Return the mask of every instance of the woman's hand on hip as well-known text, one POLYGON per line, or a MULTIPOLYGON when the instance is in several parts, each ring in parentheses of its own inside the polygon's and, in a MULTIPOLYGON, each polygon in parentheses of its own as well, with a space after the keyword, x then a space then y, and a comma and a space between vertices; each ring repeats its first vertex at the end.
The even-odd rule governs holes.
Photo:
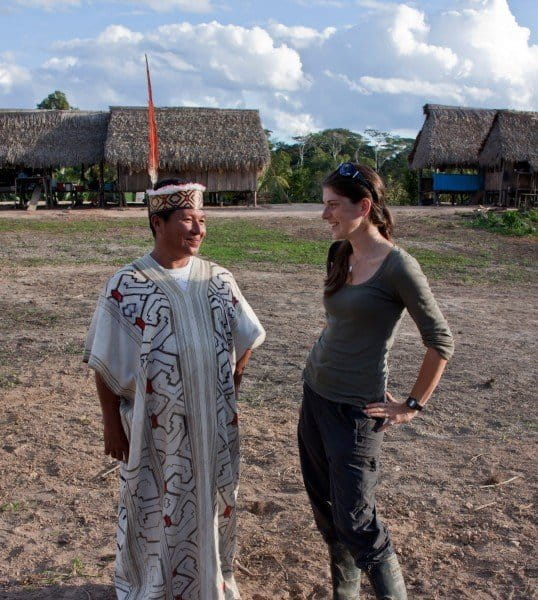
POLYGON ((383 431, 394 425, 408 423, 415 417, 418 412, 417 410, 412 410, 402 401, 396 400, 387 390, 386 394, 387 402, 383 402, 370 403, 362 410, 368 417, 382 419, 386 419, 386 421, 379 431, 383 431))

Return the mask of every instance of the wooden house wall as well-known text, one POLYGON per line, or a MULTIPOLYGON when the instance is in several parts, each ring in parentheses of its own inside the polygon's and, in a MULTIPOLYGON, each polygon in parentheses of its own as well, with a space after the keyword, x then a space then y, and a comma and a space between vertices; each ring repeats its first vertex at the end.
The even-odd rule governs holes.
POLYGON ((513 170, 513 165, 505 165, 504 171, 498 170, 493 171, 487 170, 485 174, 485 183, 484 187, 485 191, 492 191, 497 192, 499 189, 517 191, 515 190, 530 190, 538 188, 538 173, 518 173, 513 170))
MULTIPOLYGON (((196 171, 181 172, 183 173, 171 172, 159 172, 159 178, 162 179, 169 177, 178 177, 199 183, 205 185, 208 192, 243 191, 255 191, 257 188, 258 175, 256 171, 239 172, 235 171, 228 171, 222 172, 214 171, 194 172, 196 171)), ((147 190, 151 187, 149 178, 146 171, 139 171, 131 173, 127 168, 121 167, 118 170, 118 186, 120 191, 129 192, 139 192, 147 190)))

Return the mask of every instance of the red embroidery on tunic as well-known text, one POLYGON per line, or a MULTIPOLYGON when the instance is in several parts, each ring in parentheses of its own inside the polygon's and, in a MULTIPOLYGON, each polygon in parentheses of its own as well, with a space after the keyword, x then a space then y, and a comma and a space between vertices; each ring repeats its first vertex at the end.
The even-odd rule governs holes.
POLYGON ((147 379, 146 388, 146 393, 150 394, 153 393, 154 389, 153 391, 152 383, 150 379, 147 379))
POLYGON ((223 514, 224 518, 229 518, 233 510, 233 507, 231 506, 226 506, 226 509, 225 509, 223 514))
POLYGON ((235 308, 235 307, 238 303, 239 302, 238 299, 234 296, 232 296, 232 304, 234 308, 235 308))
POLYGON ((158 419, 157 415, 153 414, 152 414, 150 418, 151 418, 151 422, 152 428, 156 428, 159 426, 158 419))
POLYGON ((123 295, 117 290, 119 289, 113 289, 111 293, 111 297, 112 297, 119 302, 121 302, 123 298, 123 295))
POLYGON ((170 527, 172 524, 172 523, 171 519, 169 515, 165 515, 164 518, 165 525, 166 527, 170 527))
POLYGON ((231 422, 230 421, 230 425, 235 426, 239 425, 238 424, 238 414, 236 413, 234 413, 234 416, 231 422))
POLYGON ((146 329, 145 328, 145 322, 139 317, 137 317, 135 321, 135 324, 142 330, 146 329))

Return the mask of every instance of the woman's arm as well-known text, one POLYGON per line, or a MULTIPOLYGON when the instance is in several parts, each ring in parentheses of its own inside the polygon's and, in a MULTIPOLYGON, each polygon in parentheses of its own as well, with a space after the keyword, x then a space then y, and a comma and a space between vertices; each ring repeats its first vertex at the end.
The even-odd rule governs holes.
MULTIPOLYGON (((410 396, 414 398, 423 406, 424 406, 437 386, 440 380, 448 360, 443 359, 437 350, 433 348, 428 348, 423 361, 416 381, 411 391, 410 396)), ((413 410, 406 405, 405 401, 397 400, 387 391, 386 395, 387 399, 387 403, 371 403, 366 406, 364 411, 369 417, 387 419, 387 421, 380 430, 381 431, 392 425, 406 423, 416 416, 419 410, 413 410)))
POLYGON ((122 424, 119 407, 120 403, 119 397, 110 390, 100 375, 96 371, 95 378, 97 392, 100 400, 103 418, 105 455, 106 454, 121 461, 127 462, 129 453, 129 443, 122 424))

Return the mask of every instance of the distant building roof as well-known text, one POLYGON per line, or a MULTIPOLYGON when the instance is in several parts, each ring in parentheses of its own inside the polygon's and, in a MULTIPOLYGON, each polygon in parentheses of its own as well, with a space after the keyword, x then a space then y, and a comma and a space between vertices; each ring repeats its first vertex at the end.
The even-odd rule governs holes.
POLYGON ((0 165, 18 165, 34 168, 69 166, 99 163, 104 157, 104 147, 110 113, 101 111, 55 110, 30 110, 0 109, 0 165))

